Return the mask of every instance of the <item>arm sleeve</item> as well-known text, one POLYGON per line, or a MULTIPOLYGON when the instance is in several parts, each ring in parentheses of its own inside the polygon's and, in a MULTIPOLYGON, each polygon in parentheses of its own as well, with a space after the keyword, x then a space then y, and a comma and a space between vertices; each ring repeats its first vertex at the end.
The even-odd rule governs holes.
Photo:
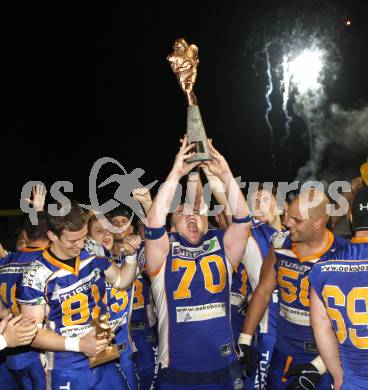
POLYGON ((142 272, 146 271, 146 265, 145 250, 144 241, 142 241, 141 245, 137 252, 138 266, 139 271, 142 272))
POLYGON ((315 264, 309 273, 308 277, 309 279, 310 284, 314 289, 321 301, 324 302, 323 296, 322 295, 322 291, 323 287, 321 279, 321 270, 320 265, 316 264, 315 264))
POLYGON ((45 289, 47 280, 52 273, 52 271, 40 262, 38 260, 34 260, 25 270, 23 274, 22 285, 20 290, 17 294, 17 301, 19 304, 34 305, 40 305, 46 303, 45 289))
POLYGON ((245 253, 242 261, 245 267, 251 287, 253 292, 257 286, 259 281, 261 266, 262 268, 262 255, 255 239, 251 235, 248 240, 245 253))
POLYGON ((102 257, 97 257, 96 256, 95 261, 97 261, 98 268, 104 273, 112 266, 114 262, 112 258, 102 257))

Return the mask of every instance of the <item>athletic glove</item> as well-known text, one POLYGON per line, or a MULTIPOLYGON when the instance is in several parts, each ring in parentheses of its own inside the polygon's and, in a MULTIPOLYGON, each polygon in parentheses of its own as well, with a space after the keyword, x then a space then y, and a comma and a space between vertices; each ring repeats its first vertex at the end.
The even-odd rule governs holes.
POLYGON ((287 386, 285 390, 314 390, 317 386, 320 380, 321 376, 317 368, 313 364, 309 363, 304 363, 306 364, 301 364, 293 366, 283 375, 287 378, 294 376, 296 377, 292 383, 287 386))
POLYGON ((252 371, 253 363, 253 354, 252 350, 250 346, 252 336, 241 333, 240 334, 238 342, 240 353, 239 361, 241 365, 244 377, 245 376, 250 376, 252 371))

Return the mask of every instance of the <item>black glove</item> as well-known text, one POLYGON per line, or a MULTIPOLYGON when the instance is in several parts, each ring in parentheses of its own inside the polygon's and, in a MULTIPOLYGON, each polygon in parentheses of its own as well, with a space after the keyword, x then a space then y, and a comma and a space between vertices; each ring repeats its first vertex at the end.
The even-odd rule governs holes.
POLYGON ((251 348, 251 347, 246 344, 238 344, 239 346, 240 352, 240 356, 239 360, 242 368, 243 374, 245 376, 250 376, 252 371, 253 363, 253 352, 251 348))
POLYGON ((246 298, 244 297, 240 303, 237 307, 237 314, 239 314, 243 316, 245 316, 247 310, 248 304, 248 302, 246 298))
POLYGON ((309 363, 304 363, 306 364, 302 364, 291 366, 284 376, 288 378, 292 376, 296 376, 295 380, 291 384, 287 386, 285 390, 314 390, 317 386, 320 380, 321 376, 318 371, 313 364, 309 363))

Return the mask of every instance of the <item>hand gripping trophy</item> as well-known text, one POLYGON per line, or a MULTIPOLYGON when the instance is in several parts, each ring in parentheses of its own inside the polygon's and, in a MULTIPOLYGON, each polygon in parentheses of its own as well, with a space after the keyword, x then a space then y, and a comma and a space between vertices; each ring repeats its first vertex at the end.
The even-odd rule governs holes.
POLYGON ((108 339, 109 343, 107 347, 101 352, 96 356, 89 357, 89 363, 91 368, 95 367, 113 360, 119 359, 120 356, 118 348, 115 344, 110 344, 114 336, 113 330, 110 325, 108 321, 108 317, 105 313, 99 316, 99 317, 92 320, 91 325, 95 328, 96 334, 96 339, 108 339))
POLYGON ((198 50, 197 46, 193 44, 189 45, 183 38, 177 38, 173 47, 173 52, 167 57, 172 69, 176 76, 179 83, 187 98, 188 103, 187 120, 187 135, 189 143, 195 143, 195 149, 196 153, 192 158, 188 159, 188 162, 211 160, 208 148, 208 143, 196 98, 193 92, 193 87, 195 83, 197 74, 197 67, 199 62, 198 55, 198 50))

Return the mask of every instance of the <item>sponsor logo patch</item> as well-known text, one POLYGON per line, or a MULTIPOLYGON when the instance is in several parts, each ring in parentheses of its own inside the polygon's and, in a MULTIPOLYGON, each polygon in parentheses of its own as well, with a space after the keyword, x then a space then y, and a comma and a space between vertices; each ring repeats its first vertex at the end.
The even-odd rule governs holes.
POLYGON ((195 306, 191 306, 177 307, 176 312, 177 323, 189 322, 198 321, 203 321, 226 316, 226 304, 223 302, 219 302, 215 303, 211 303, 202 305, 195 306))
POLYGON ((145 323, 142 321, 133 321, 135 322, 130 322, 130 329, 133 330, 140 330, 140 331, 145 329, 145 323))
POLYGON ((210 240, 204 241, 202 245, 196 248, 185 247, 181 245, 177 242, 172 243, 172 256, 189 259, 195 259, 204 254, 213 253, 221 249, 221 247, 216 236, 210 240))
POLYGON ((307 352, 318 352, 318 350, 315 342, 304 342, 304 351, 307 352))
POLYGON ((231 351, 230 342, 229 344, 225 344, 220 346, 220 353, 222 357, 229 355, 230 355, 231 351))

